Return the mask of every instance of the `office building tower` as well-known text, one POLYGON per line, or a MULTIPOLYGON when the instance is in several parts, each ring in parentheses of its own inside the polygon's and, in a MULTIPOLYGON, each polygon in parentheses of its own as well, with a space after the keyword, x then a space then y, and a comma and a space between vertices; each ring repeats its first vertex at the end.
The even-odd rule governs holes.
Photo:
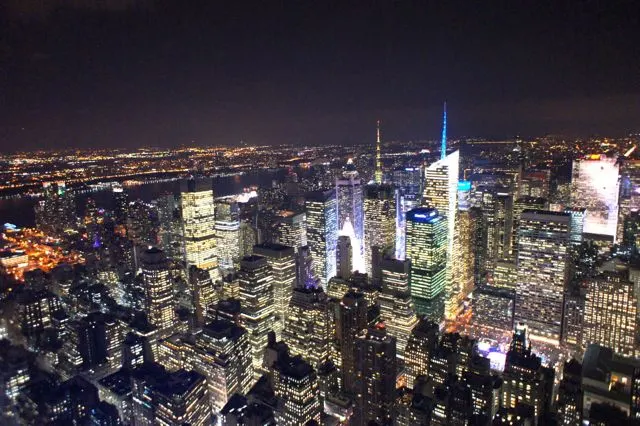
POLYGON ((154 201, 156 207, 158 218, 158 241, 160 246, 169 259, 182 260, 183 255, 182 246, 181 226, 176 205, 176 200, 174 194, 170 193, 163 195, 154 201))
POLYGON ((162 250, 152 247, 144 252, 141 257, 141 262, 142 276, 144 288, 144 307, 149 323, 158 328, 164 330, 174 326, 176 321, 175 305, 173 291, 173 284, 170 274, 168 262, 162 250))
POLYGON ((396 234, 396 195, 394 189, 389 185, 369 185, 365 187, 364 204, 364 249, 365 271, 369 276, 373 276, 373 267, 372 269, 374 247, 378 247, 378 251, 382 254, 394 250, 396 234))
POLYGON ((337 256, 336 262, 337 268, 337 277, 347 280, 351 277, 353 266, 353 249, 350 236, 342 235, 338 237, 336 254, 337 256))
POLYGON ((640 245, 640 211, 632 211, 623 218, 623 228, 621 242, 623 247, 630 252, 634 253, 638 252, 640 245))
POLYGON ((210 273, 211 277, 214 281, 219 280, 218 261, 216 257, 216 240, 214 199, 211 179, 199 180, 191 179, 181 182, 181 207, 185 256, 187 266, 193 265, 210 273))
POLYGON ((188 273, 189 286, 191 293, 192 303, 197 323, 201 325, 206 322, 207 312, 215 306, 218 300, 218 296, 213 282, 211 278, 210 273, 195 266, 191 265, 189 268, 188 273))
MULTIPOLYGON (((551 178, 551 170, 531 170, 529 171, 524 171, 521 177, 519 187, 519 197, 549 198, 550 193, 549 185, 551 178)), ((547 207, 543 207, 544 210, 547 207)))
POLYGON ((583 342, 584 332, 584 322, 585 306, 587 289, 585 283, 579 277, 574 277, 567 286, 564 297, 564 310, 563 314, 562 341, 567 347, 578 353, 583 351, 584 346, 583 342))
POLYGON ((571 188, 571 202, 573 207, 586 207, 586 214, 584 228, 584 233, 602 235, 610 237, 615 240, 617 230, 619 186, 619 166, 617 158, 611 158, 598 154, 594 154, 581 159, 574 160, 572 169, 571 188))
POLYGON ((254 372, 254 377, 258 377, 261 369, 264 351, 267 343, 267 335, 274 327, 275 317, 273 273, 266 258, 261 256, 253 255, 242 259, 238 277, 240 290, 241 316, 243 323, 249 334, 254 372))
POLYGON ((29 361, 29 352, 24 348, 5 341, 5 344, 0 346, 0 390, 3 394, 0 398, 1 401, 5 397, 12 402, 16 401, 18 397, 30 381, 32 374, 31 367, 29 361))
POLYGON ((356 360, 355 359, 355 345, 357 336, 367 328, 367 303, 363 293, 349 291, 343 297, 340 304, 336 306, 336 339, 339 350, 341 376, 343 389, 348 392, 353 393, 357 392, 355 377, 356 360))
POLYGON ((316 369, 321 365, 329 361, 330 347, 333 337, 332 323, 329 314, 329 306, 328 299, 323 289, 313 287, 303 288, 297 287, 294 291, 288 309, 283 335, 283 339, 293 355, 300 355, 316 369))
POLYGON ((238 215, 238 208, 237 203, 224 200, 216 204, 215 217, 215 226, 217 242, 216 243, 216 256, 221 267, 231 269, 238 264, 240 257, 240 221, 238 215))
POLYGON ((143 250, 142 248, 150 245, 157 246, 159 242, 158 237, 159 226, 157 212, 155 206, 149 203, 144 202, 141 200, 137 200, 130 203, 128 207, 127 222, 126 228, 127 230, 127 238, 133 241, 136 246, 143 250))
POLYGON ((197 426, 204 426, 210 424, 212 415, 209 403, 209 398, 206 377, 194 371, 179 370, 169 374, 160 366, 156 364, 152 367, 146 366, 133 372, 132 385, 133 416, 136 424, 147 425, 158 424, 172 426, 178 426, 186 424, 197 426))
POLYGON ((385 324, 388 334, 396 338, 397 344, 397 357, 403 358, 408 339, 411 334, 413 329, 418 324, 418 320, 412 301, 409 287, 410 265, 410 261, 406 260, 402 261, 394 259, 385 259, 381 262, 382 278, 382 289, 378 298, 380 309, 380 318, 385 324))
POLYGON ((354 269, 360 271, 365 271, 363 246, 364 238, 364 222, 363 199, 363 187, 357 171, 350 159, 341 177, 336 180, 337 216, 337 222, 338 230, 347 234, 350 232, 348 222, 352 226, 355 240, 352 241, 353 251, 353 259, 354 269))
POLYGON ((320 424, 321 406, 320 408, 318 377, 313 367, 301 357, 291 357, 287 352, 279 355, 272 368, 273 372, 274 392, 281 402, 281 406, 275 411, 275 419, 277 425, 294 426, 312 423, 320 424))
POLYGON ((319 281, 315 276, 313 258, 309 246, 301 246, 296 253, 296 286, 302 288, 314 288, 319 286, 319 281))
POLYGON ((381 137, 380 126, 380 122, 378 119, 376 128, 377 132, 376 133, 376 149, 375 168, 374 179, 375 183, 379 185, 383 183, 383 176, 381 156, 381 137))
POLYGON ((637 298, 634 288, 634 284, 628 280, 628 271, 604 272, 593 278, 587 279, 587 287, 584 311, 583 336, 583 345, 594 343, 611 348, 618 354, 629 357, 635 357, 637 353, 638 320, 637 315, 637 298))
POLYGON ((279 337, 283 330, 287 313, 293 290, 296 286, 296 261, 294 248, 275 243, 265 243, 254 246, 254 254, 265 258, 271 269, 274 299, 274 314, 275 316, 273 328, 279 337))
POLYGON ((240 243, 239 254, 240 259, 244 258, 243 257, 251 255, 253 251, 253 247, 258 243, 258 233, 257 229, 247 222, 242 221, 240 224, 239 245, 240 243))
POLYGON ((569 269, 569 256, 570 214, 535 210, 525 210, 521 216, 519 228, 518 267, 518 277, 516 293, 515 321, 527 324, 532 338, 552 343, 560 342, 564 292, 567 281, 569 269))
POLYGON ((437 346, 439 338, 439 327, 437 324, 422 318, 413 330, 409 337, 405 351, 405 355, 404 359, 405 365, 407 384, 407 388, 414 388, 416 380, 419 376, 427 376, 429 372, 430 356, 432 352, 437 346))
POLYGON ((128 209, 128 196, 122 185, 118 184, 114 184, 112 187, 113 207, 113 214, 112 214, 114 222, 118 225, 126 225, 128 209))
POLYGON ((283 245, 293 247, 296 252, 302 247, 307 246, 307 227, 306 212, 295 212, 286 210, 278 213, 275 232, 275 241, 283 245))
POLYGON ((563 367, 562 378, 558 388, 557 411, 559 424, 569 426, 581 423, 582 413, 582 391, 581 387, 582 373, 582 365, 576 359, 572 359, 564 363, 563 367))
POLYGON ((386 333, 384 326, 367 329, 366 334, 357 336, 355 344, 355 366, 357 387, 355 424, 367 425, 373 422, 380 424, 387 424, 392 422, 395 417, 396 381, 397 372, 396 345, 396 339, 386 333))
POLYGON ((315 192, 307 195, 305 204, 306 208, 307 224, 307 237, 310 250, 313 260, 315 277, 319 279, 321 285, 325 287, 331 277, 335 276, 336 272, 336 249, 338 234, 338 219, 337 202, 334 190, 315 192))
POLYGON ((516 326, 511 345, 506 357, 505 368, 503 375, 503 386, 501 406, 505 408, 515 409, 519 405, 530 405, 533 409, 535 418, 539 420, 550 409, 554 380, 554 369, 543 366, 540 358, 532 352, 526 326, 520 324, 516 326))
POLYGON ((468 210, 458 210, 457 217, 457 225, 454 232, 454 241, 452 257, 452 261, 450 307, 456 313, 459 311, 464 301, 473 290, 474 284, 474 274, 475 252, 474 250, 476 229, 477 223, 475 223, 473 213, 468 210))
POLYGON ((511 241, 512 254, 511 258, 517 258, 518 236, 518 232, 520 220, 523 211, 528 209, 531 210, 549 210, 549 204, 547 199, 527 196, 517 198, 513 203, 512 226, 512 243, 511 241))
POLYGON ((617 231, 617 240, 621 240, 623 237, 625 219, 633 212, 637 212, 640 208, 640 160, 636 159, 632 159, 626 156, 619 158, 620 162, 620 186, 619 205, 617 231))
POLYGON ((447 224, 446 231, 446 256, 445 301, 445 318, 454 319, 457 308, 456 298, 457 294, 452 277, 455 225, 457 218, 457 205, 459 162, 459 150, 446 156, 446 117, 443 126, 443 140, 441 148, 441 159, 430 165, 425 171, 425 185, 422 203, 424 207, 435 209, 445 218, 447 224))
POLYGON ((406 237, 406 256, 411 262, 410 288, 418 313, 428 315, 436 322, 442 321, 442 314, 437 310, 421 309, 421 307, 435 301, 445 288, 447 273, 447 220, 436 209, 420 207, 407 212, 406 237))

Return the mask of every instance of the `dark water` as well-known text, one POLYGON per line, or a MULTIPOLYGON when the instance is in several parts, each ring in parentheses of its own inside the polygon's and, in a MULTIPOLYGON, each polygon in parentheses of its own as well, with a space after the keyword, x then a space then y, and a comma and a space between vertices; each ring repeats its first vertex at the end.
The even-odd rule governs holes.
MULTIPOLYGON (((263 187, 270 186, 273 179, 280 180, 284 175, 284 171, 271 171, 262 170, 235 176, 213 178, 214 195, 217 197, 241 193, 245 187, 258 186, 263 187)), ((20 227, 31 226, 35 225, 34 206, 38 199, 29 197, 0 199, 0 226, 5 223, 12 223, 20 227)), ((144 201, 150 201, 165 193, 172 192, 179 195, 179 180, 160 183, 154 183, 129 187, 125 188, 130 200, 140 199, 144 201)), ((110 189, 83 194, 78 194, 76 200, 79 212, 83 212, 87 198, 93 198, 96 202, 96 206, 104 208, 111 208, 112 198, 110 189)))

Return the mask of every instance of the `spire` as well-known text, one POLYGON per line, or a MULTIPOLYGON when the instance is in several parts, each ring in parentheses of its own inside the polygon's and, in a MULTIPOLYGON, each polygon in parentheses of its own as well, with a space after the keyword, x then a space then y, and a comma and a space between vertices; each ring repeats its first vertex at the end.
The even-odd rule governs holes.
POLYGON ((382 177, 381 154, 381 143, 380 124, 380 120, 377 120, 377 129, 376 152, 376 166, 374 178, 377 184, 382 184, 382 177))
POLYGON ((446 101, 444 102, 443 119, 442 133, 441 140, 441 159, 445 159, 446 155, 447 143, 447 116, 446 101))

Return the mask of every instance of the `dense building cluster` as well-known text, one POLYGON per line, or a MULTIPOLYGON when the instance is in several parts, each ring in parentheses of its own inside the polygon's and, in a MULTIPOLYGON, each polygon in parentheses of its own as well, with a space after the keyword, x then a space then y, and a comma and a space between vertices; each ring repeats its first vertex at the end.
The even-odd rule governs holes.
MULTIPOLYGON (((632 424, 640 419, 640 293, 640 161, 610 142, 588 146, 594 153, 541 152, 539 143, 468 141, 447 149, 446 118, 439 149, 385 152, 379 122, 374 155, 358 153, 334 159, 312 157, 316 151, 299 150, 300 164, 285 167, 274 181, 260 186, 255 197, 215 196, 213 179, 205 173, 182 180, 178 190, 147 200, 130 199, 126 186, 112 185, 106 201, 82 201, 63 184, 46 184, 35 206, 35 229, 5 225, 0 254, 0 399, 2 424, 185 425, 524 425, 632 424)), ((241 159, 249 158, 254 151, 242 151, 241 159)))

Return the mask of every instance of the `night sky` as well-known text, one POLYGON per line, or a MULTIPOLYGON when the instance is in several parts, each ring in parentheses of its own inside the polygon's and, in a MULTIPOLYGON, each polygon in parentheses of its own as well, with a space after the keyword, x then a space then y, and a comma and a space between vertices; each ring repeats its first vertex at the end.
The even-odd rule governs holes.
POLYGON ((358 1, 250 1, 5 0, 0 8, 0 147, 4 151, 43 148, 80 147, 122 147, 236 144, 242 140, 251 144, 278 144, 359 143, 374 140, 376 119, 382 119, 385 139, 437 139, 443 100, 448 100, 450 136, 506 137, 557 134, 584 136, 595 134, 617 136, 640 131, 640 1, 530 1, 522 0, 358 1))

